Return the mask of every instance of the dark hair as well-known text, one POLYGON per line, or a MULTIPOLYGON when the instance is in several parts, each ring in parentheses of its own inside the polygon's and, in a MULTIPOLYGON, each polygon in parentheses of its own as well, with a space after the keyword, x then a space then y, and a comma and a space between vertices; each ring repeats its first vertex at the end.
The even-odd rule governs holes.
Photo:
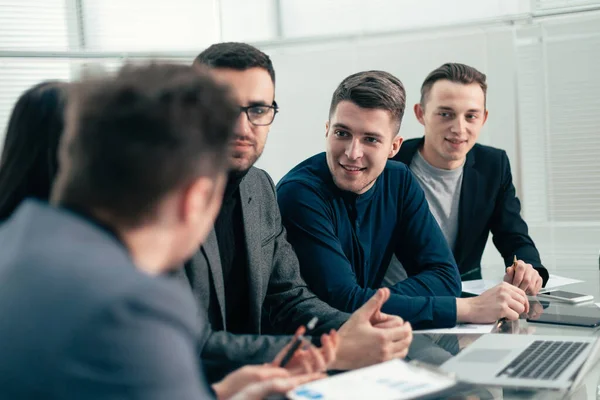
POLYGON ((205 65, 211 68, 228 68, 241 71, 256 67, 264 69, 268 72, 274 85, 275 83, 275 73, 272 62, 268 55, 256 48, 246 43, 234 42, 226 42, 212 45, 198 55, 194 61, 194 65, 205 65))
POLYGON ((486 98, 487 86, 486 79, 486 75, 474 68, 465 64, 455 63, 446 63, 434 70, 427 76, 421 87, 421 97, 420 102, 422 106, 425 106, 427 100, 426 98, 434 84, 436 82, 440 80, 448 80, 452 82, 459 83, 467 85, 475 83, 479 84, 484 94, 484 99, 486 98))
POLYGON ((404 114, 406 102, 406 96, 405 89, 401 81, 391 74, 383 71, 372 70, 356 73, 347 77, 339 84, 332 97, 329 113, 329 118, 334 113, 337 106, 341 101, 350 101, 360 107, 370 109, 382 109, 390 112, 397 122, 397 127, 399 132, 402 119, 404 114))
POLYGON ((228 168, 227 146, 233 135, 234 124, 239 112, 233 105, 228 91, 205 74, 192 70, 189 66, 155 63, 143 66, 125 66, 115 78, 94 80, 74 85, 67 108, 65 136, 59 152, 61 166, 51 199, 60 204, 90 211, 101 210, 110 215, 111 222, 125 226, 136 226, 154 217, 155 210, 164 196, 201 176, 215 176, 228 168))
POLYGON ((63 131, 63 115, 65 106, 66 84, 55 81, 47 81, 36 85, 23 93, 15 104, 8 123, 0 165, 0 221, 4 220, 9 217, 22 201, 27 197, 34 197, 44 200, 48 200, 51 186, 57 170, 57 151, 58 143, 63 131))

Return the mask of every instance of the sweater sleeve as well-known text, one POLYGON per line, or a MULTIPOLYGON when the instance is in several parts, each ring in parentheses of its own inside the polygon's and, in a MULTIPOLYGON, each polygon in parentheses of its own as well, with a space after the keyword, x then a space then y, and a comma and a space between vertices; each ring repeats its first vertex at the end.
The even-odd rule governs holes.
MULTIPOLYGON (((278 198, 284 224, 288 232, 288 239, 293 246, 299 258, 302 275, 311 289, 322 299, 342 311, 352 312, 359 308, 372 296, 376 293, 376 289, 360 286, 353 266, 345 255, 340 241, 336 234, 333 212, 323 197, 313 189, 299 182, 289 181, 278 186, 278 198)), ((438 297, 417 294, 413 291, 405 293, 398 289, 393 289, 391 297, 382 308, 384 312, 400 316, 411 323, 416 328, 445 327, 455 326, 456 321, 456 309, 455 298, 451 295, 442 295, 438 297)), ((433 279, 425 279, 423 284, 428 284, 433 279)), ((456 291, 460 294, 460 280, 456 291)))

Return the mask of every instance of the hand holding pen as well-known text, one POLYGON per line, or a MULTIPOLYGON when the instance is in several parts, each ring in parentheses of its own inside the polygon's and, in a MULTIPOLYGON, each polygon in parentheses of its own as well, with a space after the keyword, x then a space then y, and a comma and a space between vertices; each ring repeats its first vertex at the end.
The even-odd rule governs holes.
POLYGON ((280 351, 271 364, 282 367, 290 371, 293 375, 317 372, 324 372, 332 365, 335 360, 339 342, 339 338, 336 331, 332 330, 327 334, 321 335, 321 347, 317 348, 308 341, 304 336, 308 332, 314 329, 317 321, 314 317, 306 327, 302 326, 298 328, 291 342, 280 351))
POLYGON ((506 272, 504 277, 504 281, 513 285, 523 290, 529 295, 537 295, 541 288, 543 283, 543 280, 538 271, 534 269, 532 265, 520 260, 518 260, 516 255, 514 255, 513 264, 506 268, 506 272))
POLYGON ((213 389, 216 393, 218 399, 262 399, 273 393, 284 393, 301 384, 325 377, 324 373, 335 360, 339 341, 338 335, 335 330, 321 336, 321 347, 317 348, 304 338, 305 333, 314 329, 318 320, 314 317, 305 327, 301 325, 290 342, 282 349, 271 363, 259 365, 247 365, 227 375, 223 380, 213 384, 213 389))

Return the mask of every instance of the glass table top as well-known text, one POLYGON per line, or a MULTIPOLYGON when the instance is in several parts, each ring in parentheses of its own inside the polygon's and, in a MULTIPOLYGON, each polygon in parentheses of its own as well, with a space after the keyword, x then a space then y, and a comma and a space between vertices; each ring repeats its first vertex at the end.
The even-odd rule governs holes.
MULTIPOLYGON (((564 392, 546 390, 519 390, 495 387, 476 387, 464 393, 458 394, 452 398, 478 399, 600 399, 600 363, 596 363, 584 379, 581 385, 566 396, 564 392)), ((423 334, 415 331, 414 338, 407 359, 420 361, 434 365, 439 366, 478 339, 482 335, 476 334, 423 334)), ((527 316, 523 315, 516 321, 505 321, 498 324, 493 333, 516 335, 569 336, 600 336, 600 328, 581 327, 530 322, 526 320, 527 316)), ((567 271, 559 271, 559 275, 584 281, 566 286, 560 289, 577 293, 593 295, 595 300, 574 306, 579 310, 590 311, 600 310, 595 302, 600 303, 600 271, 589 269, 574 269, 567 271)), ((530 305, 529 320, 549 310, 557 311, 556 305, 563 305, 568 304, 530 296, 530 305)), ((558 307, 558 312, 567 311, 570 309, 558 307)))

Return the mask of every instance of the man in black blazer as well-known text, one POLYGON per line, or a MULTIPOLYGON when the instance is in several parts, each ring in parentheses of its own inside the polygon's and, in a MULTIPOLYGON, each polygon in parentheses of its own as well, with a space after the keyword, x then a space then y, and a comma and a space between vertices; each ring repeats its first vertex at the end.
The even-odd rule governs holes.
POLYGON ((414 106, 415 115, 425 129, 424 138, 406 140, 394 159, 407 164, 423 188, 432 211, 452 249, 463 280, 481 279, 481 259, 490 231, 493 236, 493 242, 503 258, 506 266, 504 281, 520 288, 530 294, 536 294, 548 279, 548 272, 541 263, 539 254, 528 232, 527 225, 520 215, 521 207, 515 192, 509 161, 505 151, 475 143, 486 120, 488 113, 485 100, 487 87, 485 75, 474 68, 463 64, 447 63, 431 72, 425 80, 421 89, 421 101, 414 106), (518 261, 513 265, 515 255, 518 261))
MULTIPOLYGON (((209 78, 192 72, 189 67, 174 65, 150 66, 122 70, 116 78, 78 84, 69 97, 66 132, 61 145, 60 170, 52 195, 52 205, 32 200, 25 201, 0 229, 0 399, 205 399, 213 397, 202 375, 195 352, 200 325, 193 298, 180 284, 160 275, 189 257, 208 234, 220 206, 227 165, 225 154, 237 112, 226 90, 209 78)), ((228 388, 222 384, 215 386, 216 394, 229 396, 247 383, 239 374, 228 388)))
POLYGON ((410 325, 395 316, 367 315, 364 309, 358 310, 351 316, 329 306, 310 291, 300 275, 298 260, 291 245, 287 241, 276 199, 274 183, 266 172, 253 166, 262 153, 270 127, 279 109, 275 100, 275 72, 269 56, 252 46, 242 43, 220 43, 211 46, 200 54, 194 62, 194 68, 204 69, 208 66, 216 79, 230 86, 234 93, 240 109, 230 156, 231 166, 222 207, 213 230, 202 247, 186 265, 179 278, 191 287, 198 304, 205 308, 210 322, 203 335, 201 357, 210 374, 209 379, 217 379, 230 369, 242 364, 267 362, 285 345, 298 325, 307 323, 314 315, 320 319, 313 333, 317 342, 319 335, 333 328, 339 328, 340 340, 335 369, 351 369, 405 355, 412 338, 410 325), (216 373, 218 367, 222 374, 216 373))

